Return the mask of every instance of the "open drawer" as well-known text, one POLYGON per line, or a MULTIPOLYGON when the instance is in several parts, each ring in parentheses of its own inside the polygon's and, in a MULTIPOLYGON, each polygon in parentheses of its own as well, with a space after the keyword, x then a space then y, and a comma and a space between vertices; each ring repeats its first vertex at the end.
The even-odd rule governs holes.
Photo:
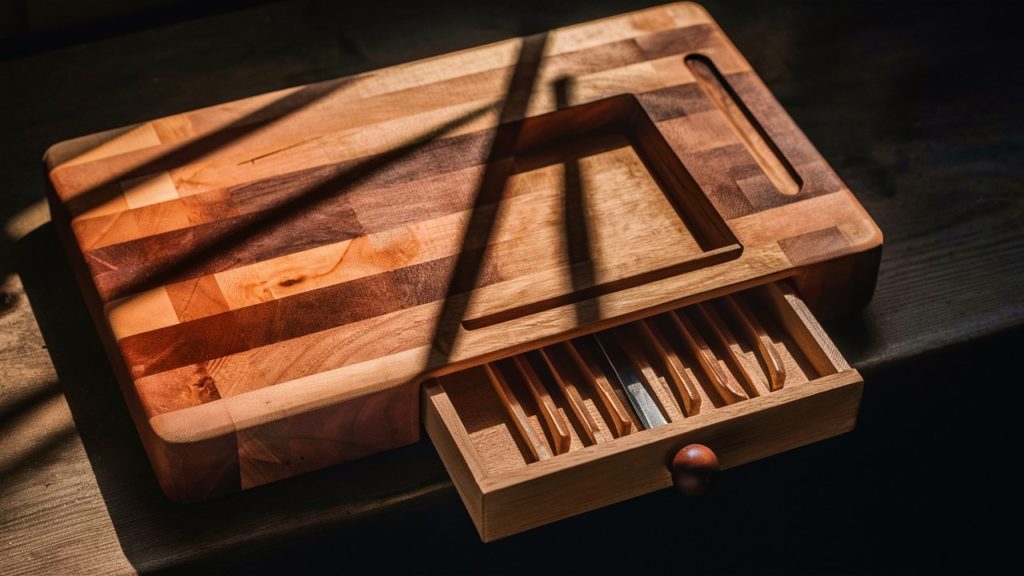
POLYGON ((770 284, 680 309, 437 378, 424 385, 423 422, 485 542, 672 485, 671 458, 684 446, 696 442, 714 450, 725 469, 848 431, 854 426, 862 388, 861 376, 846 363, 799 297, 786 284, 770 284), (623 365, 636 377, 629 395, 619 383, 623 365), (664 425, 645 426, 652 402, 665 421, 664 425), (633 410, 638 380, 648 406, 633 410))

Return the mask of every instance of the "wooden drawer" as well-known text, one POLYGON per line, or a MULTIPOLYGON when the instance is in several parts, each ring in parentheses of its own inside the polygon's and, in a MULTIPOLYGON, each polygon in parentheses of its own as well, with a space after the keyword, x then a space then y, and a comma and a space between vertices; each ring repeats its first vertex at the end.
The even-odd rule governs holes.
POLYGON ((605 373, 612 370, 592 336, 581 337, 428 381, 423 390, 423 421, 484 541, 489 541, 672 485, 669 463, 680 447, 697 442, 713 449, 725 469, 845 432, 854 426, 862 388, 861 376, 847 364, 799 297, 786 285, 773 283, 605 330, 598 335, 614 362, 625 360, 639 375, 668 423, 645 430, 622 390, 605 373))

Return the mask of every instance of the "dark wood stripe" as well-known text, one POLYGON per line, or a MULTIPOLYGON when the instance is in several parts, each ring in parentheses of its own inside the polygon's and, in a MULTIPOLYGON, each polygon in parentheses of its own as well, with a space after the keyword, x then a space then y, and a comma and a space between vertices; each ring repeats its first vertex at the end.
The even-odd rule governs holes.
POLYGON ((107 301, 157 286, 191 279, 276 256, 286 248, 296 251, 361 235, 365 232, 351 207, 343 198, 312 210, 263 223, 258 215, 246 215, 204 226, 111 246, 87 253, 86 258, 102 298, 107 301), (242 230, 252 230, 239 239, 242 230))
POLYGON ((840 255, 848 251, 850 243, 837 227, 833 226, 820 230, 814 231, 783 239, 779 241, 779 245, 793 264, 797 266, 819 261, 840 255))
POLYGON ((714 110, 714 105, 707 98, 696 83, 686 83, 672 86, 638 94, 637 98, 652 121, 658 123, 693 114, 714 110))
POLYGON ((190 388, 206 377, 212 378, 221 395, 226 397, 266 387, 305 375, 304 370, 295 371, 288 367, 296 356, 310 354, 317 366, 317 371, 322 372, 377 358, 384 354, 394 354, 429 344, 432 336, 429 330, 408 329, 408 325, 402 317, 393 317, 383 321, 373 318, 309 334, 261 348, 251 362, 246 350, 234 355, 222 356, 134 379, 141 396, 152 400, 145 408, 160 413, 173 411, 189 405, 192 399, 190 388), (387 339, 384 348, 374 344, 379 338, 387 339), (268 371, 264 367, 265 362, 273 365, 268 371))
POLYGON ((712 25, 703 24, 663 31, 636 38, 637 43, 649 60, 658 59, 671 56, 678 56, 682 58, 687 52, 691 52, 720 43, 715 29, 712 25))

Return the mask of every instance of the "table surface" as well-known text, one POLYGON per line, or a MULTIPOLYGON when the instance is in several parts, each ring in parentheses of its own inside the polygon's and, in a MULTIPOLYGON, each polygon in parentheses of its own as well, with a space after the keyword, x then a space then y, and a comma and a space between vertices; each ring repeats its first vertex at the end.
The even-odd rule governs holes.
MULTIPOLYGON (((686 565, 693 571, 778 570, 808 572, 971 567, 988 558, 1001 537, 993 526, 1005 497, 998 437, 1006 434, 1019 377, 1012 367, 1024 323, 1024 134, 1009 9, 1000 5, 825 3, 704 3, 801 127, 861 200, 886 235, 876 297, 862 314, 826 326, 867 383, 858 431, 725 473, 713 496, 686 502, 664 491, 494 543, 482 546, 429 441, 205 504, 177 506, 161 496, 48 217, 40 159, 45 148, 59 140, 272 90, 323 80, 636 9, 628 2, 430 4, 381 1, 356 9, 325 2, 275 3, 46 51, 0 57, 0 175, 0 391, 0 572, 264 571, 337 567, 360 571, 575 570, 636 567, 638 550, 691 546, 686 565), (596 552, 601 544, 627 547, 630 553, 596 552)), ((680 554, 644 554, 651 570, 678 568, 680 554)))

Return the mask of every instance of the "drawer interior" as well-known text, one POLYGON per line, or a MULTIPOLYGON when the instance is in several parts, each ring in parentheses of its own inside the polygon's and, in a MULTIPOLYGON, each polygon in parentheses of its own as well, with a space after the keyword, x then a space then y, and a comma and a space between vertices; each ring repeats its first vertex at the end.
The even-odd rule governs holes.
POLYGON ((784 285, 770 284, 639 320, 589 336, 572 339, 437 378, 425 385, 424 422, 485 541, 671 484, 666 462, 682 445, 698 439, 715 450, 725 467, 759 458, 852 428, 860 393, 860 377, 846 363, 797 296, 784 285), (616 367, 631 367, 666 424, 647 428, 616 375, 616 367))

